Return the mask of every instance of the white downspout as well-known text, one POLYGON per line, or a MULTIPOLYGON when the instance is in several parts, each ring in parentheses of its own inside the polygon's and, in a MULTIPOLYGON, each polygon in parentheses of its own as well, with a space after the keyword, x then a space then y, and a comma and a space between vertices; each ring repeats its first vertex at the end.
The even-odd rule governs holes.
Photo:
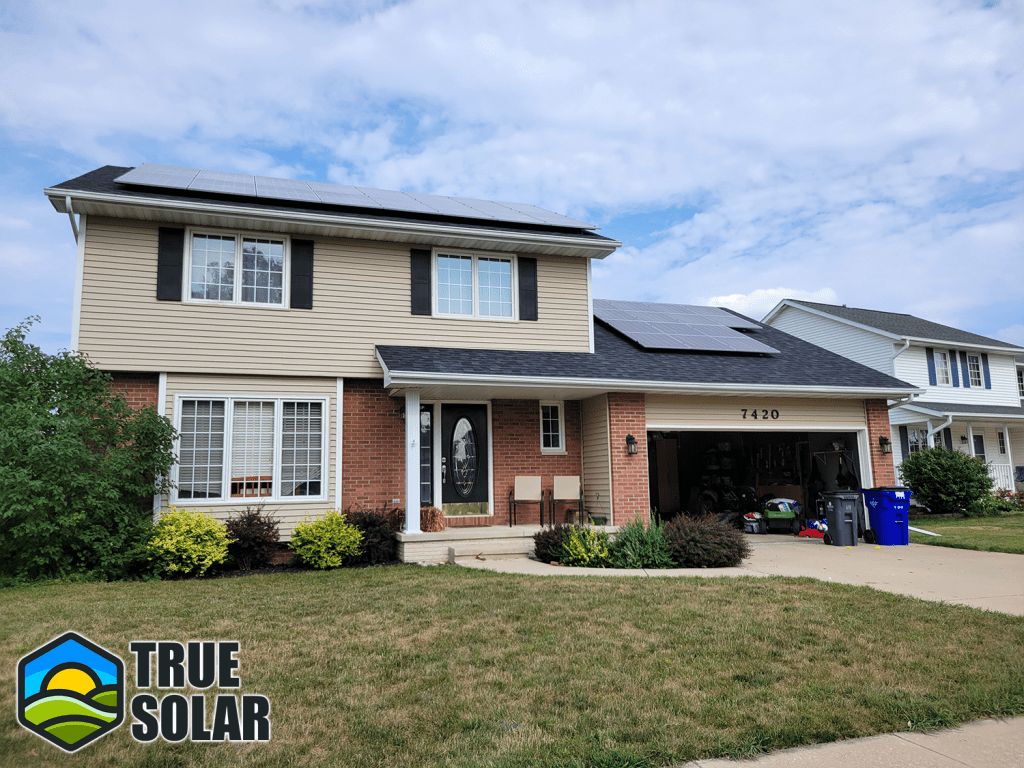
POLYGON ((945 428, 950 426, 953 420, 953 416, 949 415, 945 422, 932 429, 929 421, 929 428, 928 433, 929 443, 931 443, 931 437, 936 434, 942 432, 945 428))
POLYGON ((72 205, 72 200, 70 196, 65 196, 65 206, 73 231, 76 242, 78 241, 79 235, 79 230, 77 222, 75 220, 72 205))

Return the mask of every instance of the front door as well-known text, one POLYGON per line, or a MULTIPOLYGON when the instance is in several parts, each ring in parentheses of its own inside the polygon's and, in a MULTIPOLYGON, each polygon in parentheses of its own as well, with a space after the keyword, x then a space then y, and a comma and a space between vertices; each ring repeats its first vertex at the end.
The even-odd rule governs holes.
POLYGON ((489 513, 488 429, 487 418, 487 409, 485 405, 441 404, 441 478, 443 510, 446 516, 469 515, 483 515, 489 513))

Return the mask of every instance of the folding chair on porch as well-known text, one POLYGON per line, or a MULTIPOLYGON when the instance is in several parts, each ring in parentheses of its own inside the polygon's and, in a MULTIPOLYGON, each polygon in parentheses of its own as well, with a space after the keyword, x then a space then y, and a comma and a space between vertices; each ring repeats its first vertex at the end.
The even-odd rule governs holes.
MULTIPOLYGON (((555 513, 556 503, 576 504, 577 522, 583 524, 583 502, 581 480, 580 476, 554 476, 553 481, 553 488, 550 493, 549 514, 551 522, 555 523, 555 513)), ((572 510, 566 510, 567 515, 572 510)))
POLYGON ((514 482, 514 489, 509 493, 510 513, 509 525, 517 524, 516 510, 518 505, 527 504, 538 504, 540 512, 540 524, 544 525, 544 504, 541 477, 537 476, 516 476, 514 482))

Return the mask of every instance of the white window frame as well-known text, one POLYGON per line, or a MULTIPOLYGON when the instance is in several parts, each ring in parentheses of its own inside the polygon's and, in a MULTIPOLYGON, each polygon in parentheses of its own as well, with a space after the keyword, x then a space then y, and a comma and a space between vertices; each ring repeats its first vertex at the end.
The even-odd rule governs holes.
POLYGON ((431 280, 432 315, 436 317, 450 319, 478 320, 502 322, 519 322, 519 301, 517 256, 513 254, 466 251, 453 249, 435 248, 432 253, 431 280), (467 257, 472 258, 472 300, 473 314, 442 313, 438 308, 438 256, 467 257), (504 317, 479 314, 479 280, 478 263, 480 259, 509 261, 511 266, 512 317, 504 317))
POLYGON ((545 400, 539 402, 539 409, 538 413, 540 429, 539 432, 539 442, 541 453, 545 455, 563 455, 567 454, 567 450, 565 442, 565 418, 564 401, 545 400), (544 425, 543 410, 545 406, 554 406, 558 407, 559 448, 548 448, 544 447, 544 425))
POLYGON ((971 387, 983 387, 983 375, 981 354, 967 353, 968 380, 971 387), (977 372, 977 380, 975 380, 975 369, 971 361, 976 362, 977 372))
POLYGON ((1020 398, 1024 399, 1024 368, 1020 368, 1018 367, 1016 371, 1017 379, 1018 390, 1020 398))
MULTIPOLYGON (((328 500, 329 470, 328 450, 330 443, 330 398, 325 396, 253 394, 239 394, 177 393, 174 399, 174 426, 180 435, 183 400, 225 401, 224 459, 221 494, 221 498, 178 498, 178 463, 174 464, 171 474, 173 485, 170 495, 170 505, 228 506, 250 505, 262 502, 278 504, 301 504, 320 503, 328 500), (234 403, 243 401, 274 402, 274 438, 273 493, 269 496, 244 496, 234 497, 230 495, 234 403), (317 496, 284 496, 280 495, 283 406, 284 402, 303 403, 317 403, 322 405, 321 460, 321 494, 317 496)), ((180 456, 180 436, 174 443, 174 457, 180 456)))
POLYGON ((291 236, 283 234, 201 227, 186 227, 182 284, 183 302, 197 304, 246 307, 278 310, 290 308, 291 236), (233 301, 215 299, 193 298, 191 294, 192 253, 193 241, 195 235, 204 236, 235 237, 235 259, 233 301), (242 243, 244 238, 272 240, 283 242, 282 303, 278 304, 242 301, 242 243))
POLYGON ((909 426, 908 429, 908 455, 912 455, 920 450, 930 447, 928 439, 928 430, 909 426))
POLYGON ((935 351, 936 382, 938 386, 952 386, 951 377, 949 355, 947 351, 935 351))

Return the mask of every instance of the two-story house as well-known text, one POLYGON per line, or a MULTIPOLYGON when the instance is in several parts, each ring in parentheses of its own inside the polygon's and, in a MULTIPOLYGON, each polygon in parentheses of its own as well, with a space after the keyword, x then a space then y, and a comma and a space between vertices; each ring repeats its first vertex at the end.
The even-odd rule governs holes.
MULTIPOLYGON (((400 551, 405 560, 437 559, 453 536, 529 536, 511 523, 509 495, 517 477, 540 477, 550 513, 554 477, 580 478, 588 514, 615 523, 683 510, 707 486, 749 483, 769 492, 806 485, 817 463, 828 476, 851 470, 867 483, 892 483, 893 465, 878 441, 890 432, 886 401, 918 391, 914 386, 722 309, 595 300, 590 266, 620 246, 588 224, 528 205, 417 194, 145 164, 136 168, 104 167, 44 190, 56 210, 70 217, 78 248, 72 344, 138 402, 152 402, 179 432, 172 493, 155 503, 207 509, 220 517, 260 501, 281 520, 285 539, 299 520, 330 508, 400 506, 408 509, 400 551), (419 532, 420 505, 442 508, 450 529, 439 535, 419 532)), ((538 506, 516 510, 515 522, 539 523, 538 506)))
POLYGON ((1024 348, 922 319, 910 315, 785 299, 764 318, 765 323, 922 388, 925 392, 894 403, 890 415, 895 462, 901 463, 903 458, 926 446, 941 446, 985 459, 995 486, 1012 491, 1016 481, 1024 482, 1024 372, 1024 348))

